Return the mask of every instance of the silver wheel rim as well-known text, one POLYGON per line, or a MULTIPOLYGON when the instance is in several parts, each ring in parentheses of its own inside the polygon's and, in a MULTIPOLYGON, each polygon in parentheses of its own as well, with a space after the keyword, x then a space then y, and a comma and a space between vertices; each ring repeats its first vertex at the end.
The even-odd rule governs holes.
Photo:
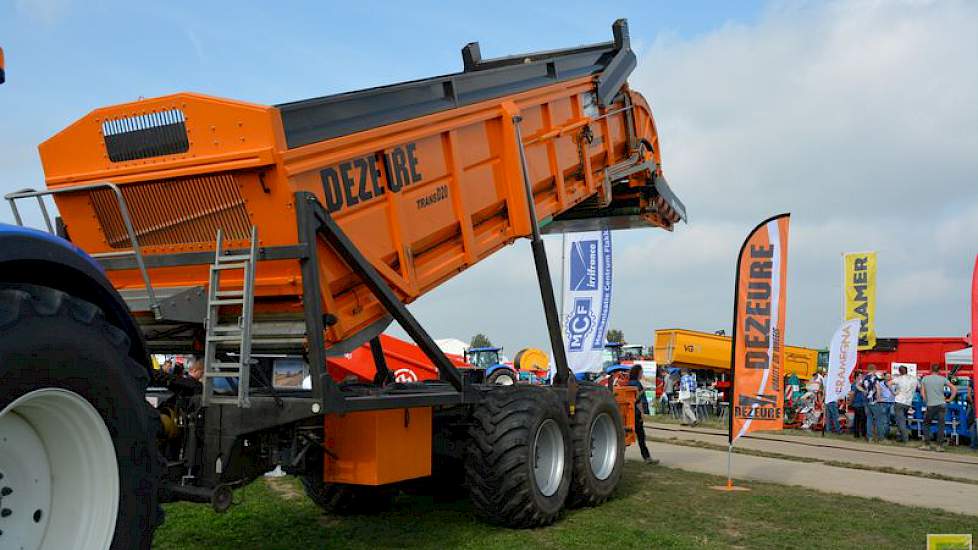
POLYGON ((71 548, 82 550, 105 549, 111 544, 117 517, 119 494, 118 468, 112 439, 98 411, 86 400, 74 392, 58 388, 44 388, 23 395, 0 412, 0 496, 0 547, 39 550, 71 548))
POLYGON ((515 384, 515 381, 512 375, 508 373, 504 373, 506 374, 502 374, 495 379, 494 384, 497 385, 510 386, 515 384))
POLYGON ((549 497, 556 493, 562 481, 564 465, 564 444, 563 435, 554 419, 547 419, 539 427, 535 435, 533 448, 534 452, 534 461, 533 465, 534 477, 537 487, 543 495, 549 497))
POLYGON ((592 473, 597 479, 602 480, 608 479, 614 470, 618 448, 618 440, 614 422, 609 414, 602 413, 595 418, 590 429, 590 455, 589 460, 592 473))

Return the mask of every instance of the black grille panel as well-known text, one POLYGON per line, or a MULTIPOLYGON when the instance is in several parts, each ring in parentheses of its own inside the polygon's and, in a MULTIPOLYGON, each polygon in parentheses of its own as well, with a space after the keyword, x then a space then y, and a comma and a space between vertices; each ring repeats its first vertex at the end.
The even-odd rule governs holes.
POLYGON ((184 113, 179 108, 165 111, 105 121, 102 125, 102 131, 106 148, 109 158, 113 163, 183 153, 189 151, 189 141, 186 129, 184 113))

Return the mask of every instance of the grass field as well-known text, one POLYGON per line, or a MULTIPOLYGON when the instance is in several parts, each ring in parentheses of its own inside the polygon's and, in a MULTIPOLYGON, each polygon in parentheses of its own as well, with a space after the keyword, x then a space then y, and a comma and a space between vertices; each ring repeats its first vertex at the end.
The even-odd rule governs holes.
POLYGON ((615 498, 599 508, 569 511, 559 523, 543 529, 517 531, 489 526, 476 520, 467 500, 436 502, 428 497, 400 496, 392 510, 381 515, 340 517, 323 515, 303 494, 293 478, 263 479, 236 493, 237 505, 224 515, 216 515, 205 505, 179 503, 166 506, 167 522, 159 529, 154 547, 161 550, 341 548, 366 549, 389 548, 658 548, 807 548, 923 548, 927 533, 961 533, 975 530, 976 517, 902 506, 877 500, 831 495, 800 488, 750 482, 750 493, 721 493, 708 488, 724 481, 718 477, 629 462, 615 498))

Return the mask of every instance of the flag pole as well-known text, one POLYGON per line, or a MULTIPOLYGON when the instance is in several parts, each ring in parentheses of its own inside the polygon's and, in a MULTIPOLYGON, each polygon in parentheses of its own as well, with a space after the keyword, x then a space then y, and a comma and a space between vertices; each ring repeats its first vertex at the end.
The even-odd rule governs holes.
POLYGON ((733 490, 732 473, 732 451, 733 443, 731 442, 728 446, 727 469, 727 479, 726 490, 733 490))
POLYGON ((562 238, 561 245, 561 260, 560 283, 560 294, 559 292, 560 300, 560 315, 563 316, 564 308, 565 281, 566 257, 566 232, 561 233, 562 238))

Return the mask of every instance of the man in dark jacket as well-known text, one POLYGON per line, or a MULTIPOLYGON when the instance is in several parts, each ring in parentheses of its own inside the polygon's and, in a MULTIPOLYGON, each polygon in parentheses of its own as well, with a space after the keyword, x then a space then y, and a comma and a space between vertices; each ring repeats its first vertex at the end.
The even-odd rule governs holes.
POLYGON ((645 463, 654 465, 659 463, 658 459, 653 459, 646 444, 646 436, 644 428, 643 414, 649 414, 649 407, 644 388, 641 382, 643 375, 642 365, 633 365, 629 372, 629 380, 628 385, 637 388, 638 394, 635 403, 635 422, 634 427, 641 454, 645 463))

